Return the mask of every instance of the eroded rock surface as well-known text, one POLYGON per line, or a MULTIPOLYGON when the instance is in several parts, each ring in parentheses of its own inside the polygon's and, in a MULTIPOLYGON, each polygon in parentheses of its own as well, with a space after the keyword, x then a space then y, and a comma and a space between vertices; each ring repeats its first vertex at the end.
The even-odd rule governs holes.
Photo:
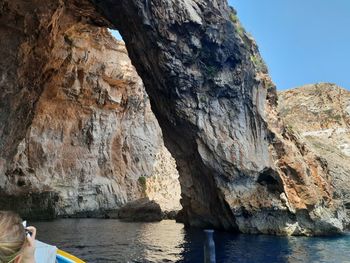
MULTIPOLYGON (((61 6, 54 13, 51 23, 64 30, 56 32, 48 63, 44 66, 51 73, 36 104, 34 112, 24 137, 16 149, 16 154, 12 161, 8 160, 2 168, 1 185, 3 197, 1 203, 3 208, 9 200, 18 200, 10 204, 24 215, 35 217, 81 215, 97 215, 107 209, 117 208, 129 201, 144 197, 158 184, 172 190, 165 193, 158 191, 157 195, 150 194, 151 199, 156 200, 165 211, 179 210, 180 187, 174 160, 164 146, 160 128, 150 108, 149 100, 141 80, 132 66, 123 42, 116 41, 105 28, 93 27, 85 23, 77 21, 61 6), (42 198, 42 203, 34 201, 42 198)), ((34 74, 39 69, 31 68, 34 74)))
MULTIPOLYGON (((45 85, 49 85, 65 65, 55 64, 51 58, 56 56, 55 45, 62 37, 70 25, 82 22, 94 26, 106 26, 118 28, 122 34, 131 58, 145 85, 154 112, 162 129, 166 145, 176 160, 180 176, 182 199, 182 220, 190 226, 213 227, 250 233, 309 235, 342 232, 345 220, 342 205, 335 200, 331 177, 326 163, 309 149, 306 144, 285 127, 276 112, 277 95, 254 41, 242 28, 233 9, 228 6, 226 0, 133 0, 79 1, 51 2, 15 0, 2 2, 1 10, 6 10, 1 17, 1 24, 10 25, 1 28, 6 34, 11 34, 10 54, 13 54, 11 68, 6 68, 2 63, 2 74, 5 84, 1 99, 9 93, 10 106, 16 111, 7 112, 1 106, 12 133, 4 133, 1 139, 3 164, 7 165, 19 143, 24 138, 34 112, 34 102, 38 100, 45 85), (52 18, 69 12, 69 21, 52 18), (19 96, 18 87, 23 87, 24 93, 19 96), (30 75, 34 70, 27 65, 35 66, 35 75, 30 75), (27 110, 15 112, 24 105, 27 110), (33 57, 35 63, 26 63, 33 57), (29 26, 28 30, 21 29, 29 26), (14 123, 18 119, 23 121, 14 123)), ((77 92, 82 92, 80 79, 82 75, 77 69, 72 84, 77 92)), ((98 98, 113 107, 115 94, 110 98, 103 93, 98 98)), ((103 82, 113 86, 114 82, 103 78, 103 82)), ((9 180, 9 176, 1 176, 2 180, 9 180)), ((88 98, 95 94, 83 94, 88 98)), ((2 43, 2 49, 9 48, 2 43)))
POLYGON ((320 84, 309 85, 279 93, 279 110, 281 115, 289 129, 293 130, 308 143, 308 144, 316 153, 327 161, 329 172, 331 176, 335 191, 334 198, 340 202, 347 208, 349 218, 350 200, 349 190, 350 188, 350 93, 349 91, 330 83, 318 83, 320 84))
POLYGON ((142 198, 128 203, 122 207, 117 211, 108 215, 111 218, 116 218, 120 219, 124 221, 133 222, 154 222, 162 220, 163 216, 161 208, 158 203, 147 198, 142 198))
POLYGON ((144 82, 151 101, 152 109, 159 121, 168 147, 177 161, 182 191, 182 218, 185 223, 196 226, 211 226, 250 233, 260 233, 306 235, 342 232, 344 224, 344 214, 341 206, 333 200, 333 189, 327 165, 302 142, 286 129, 276 111, 277 95, 254 41, 242 28, 233 9, 224 0, 166 1, 92 1, 96 4, 103 15, 121 31, 132 60, 144 82))

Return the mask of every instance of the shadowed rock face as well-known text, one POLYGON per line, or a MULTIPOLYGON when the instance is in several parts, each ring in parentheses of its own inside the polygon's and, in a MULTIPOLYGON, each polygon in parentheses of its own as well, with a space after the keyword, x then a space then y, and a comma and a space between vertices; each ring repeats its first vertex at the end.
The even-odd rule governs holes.
MULTIPOLYGON (((333 198, 333 190, 326 163, 309 150, 305 144, 284 127, 276 112, 277 95, 253 40, 244 32, 233 11, 224 0, 182 0, 178 1, 158 0, 115 0, 83 2, 75 4, 73 0, 66 2, 63 12, 71 12, 72 18, 97 26, 117 27, 123 35, 130 57, 145 85, 154 112, 162 129, 166 145, 175 158, 180 176, 182 196, 182 220, 188 225, 213 227, 252 233, 286 234, 305 235, 339 232, 343 230, 343 210, 333 198)), ((35 16, 27 19, 40 22, 37 27, 50 28, 50 22, 45 20, 60 9, 53 3, 33 12, 35 16)), ((47 44, 56 41, 66 23, 54 21, 54 32, 40 31, 47 44)), ((24 131, 3 137, 3 144, 11 148, 23 138, 27 125, 18 124, 24 131)), ((29 84, 37 80, 46 83, 45 74, 49 67, 38 68, 39 76, 35 78, 29 75, 24 78, 29 84)), ((29 46, 44 51, 50 47, 41 47, 40 39, 33 32, 29 46)), ((27 35, 22 32, 12 32, 18 35, 18 43, 25 43, 27 35)), ((32 95, 35 101, 42 90, 38 87, 32 95)), ((37 58, 42 64, 48 63, 49 56, 37 58)), ((24 103, 29 100, 27 96, 19 97, 18 103, 24 103)), ((30 69, 22 68, 22 64, 16 66, 30 74, 30 69)), ((22 118, 28 115, 18 114, 12 116, 22 118)), ((39 5, 39 1, 32 1, 31 6, 39 5)), ((16 45, 11 52, 17 55, 16 45)), ((4 163, 10 157, 3 156, 4 163)), ((26 4, 18 0, 19 6, 26 4)), ((1 17, 2 21, 12 18, 1 17)), ((50 70, 49 76, 56 76, 50 70)), ((14 89, 8 85, 7 90, 14 89)))
POLYGON ((231 11, 224 2, 200 1, 181 1, 177 3, 170 1, 153 1, 148 4, 141 1, 110 1, 99 4, 111 22, 115 23, 125 39, 131 58, 144 81, 147 91, 150 96, 153 110, 159 121, 164 133, 166 145, 175 157, 181 177, 183 214, 184 221, 192 225, 222 227, 226 229, 238 229, 233 212, 241 213, 233 204, 239 194, 231 186, 241 187, 244 192, 254 183, 259 171, 270 166, 266 128, 266 124, 263 120, 266 91, 258 77, 251 56, 258 56, 254 43, 243 33, 241 37, 230 19, 231 11), (126 26, 125 21, 134 21, 126 26))
POLYGON ((165 138, 165 143, 177 160, 182 190, 183 219, 188 225, 212 226, 252 233, 299 234, 318 234, 341 231, 343 227, 343 214, 337 204, 333 202, 333 192, 326 164, 309 150, 306 145, 284 128, 283 122, 279 120, 275 109, 277 96, 254 42, 242 29, 233 10, 228 7, 226 1, 93 1, 105 17, 119 29, 124 38, 132 60, 144 82, 151 101, 152 109, 159 121, 165 138))

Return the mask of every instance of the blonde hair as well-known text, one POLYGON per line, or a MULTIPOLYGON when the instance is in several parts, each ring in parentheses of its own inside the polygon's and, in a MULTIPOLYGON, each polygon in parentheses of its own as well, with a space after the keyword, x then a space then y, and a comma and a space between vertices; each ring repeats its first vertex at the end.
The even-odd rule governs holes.
POLYGON ((22 219, 15 213, 7 211, 0 211, 0 263, 5 263, 12 262, 20 253, 23 246, 25 242, 25 231, 24 227, 22 223, 22 219))

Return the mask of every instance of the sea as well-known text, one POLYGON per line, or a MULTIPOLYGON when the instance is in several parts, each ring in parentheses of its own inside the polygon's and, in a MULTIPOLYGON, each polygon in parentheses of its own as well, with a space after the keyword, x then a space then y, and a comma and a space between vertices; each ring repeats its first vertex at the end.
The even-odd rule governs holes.
MULTIPOLYGON (((37 239, 57 247, 77 256, 87 262, 97 263, 118 262, 122 263, 133 262, 147 263, 152 262, 183 262, 204 263, 204 252, 205 234, 203 230, 194 228, 185 228, 184 225, 171 220, 165 220, 154 223, 131 223, 108 219, 61 219, 52 221, 38 222, 29 222, 38 228, 37 239)), ((350 262, 350 234, 328 237, 284 237, 261 235, 253 235, 237 234, 221 231, 214 231, 216 263, 256 263, 302 262, 307 263, 316 262, 335 263, 350 262)))

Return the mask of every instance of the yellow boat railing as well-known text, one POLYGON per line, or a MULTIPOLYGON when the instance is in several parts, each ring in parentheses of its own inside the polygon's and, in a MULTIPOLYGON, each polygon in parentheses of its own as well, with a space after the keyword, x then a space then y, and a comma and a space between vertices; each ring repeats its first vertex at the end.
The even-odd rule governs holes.
POLYGON ((62 250, 58 249, 57 250, 57 256, 60 257, 64 258, 65 262, 80 263, 86 263, 86 262, 66 252, 62 250))

